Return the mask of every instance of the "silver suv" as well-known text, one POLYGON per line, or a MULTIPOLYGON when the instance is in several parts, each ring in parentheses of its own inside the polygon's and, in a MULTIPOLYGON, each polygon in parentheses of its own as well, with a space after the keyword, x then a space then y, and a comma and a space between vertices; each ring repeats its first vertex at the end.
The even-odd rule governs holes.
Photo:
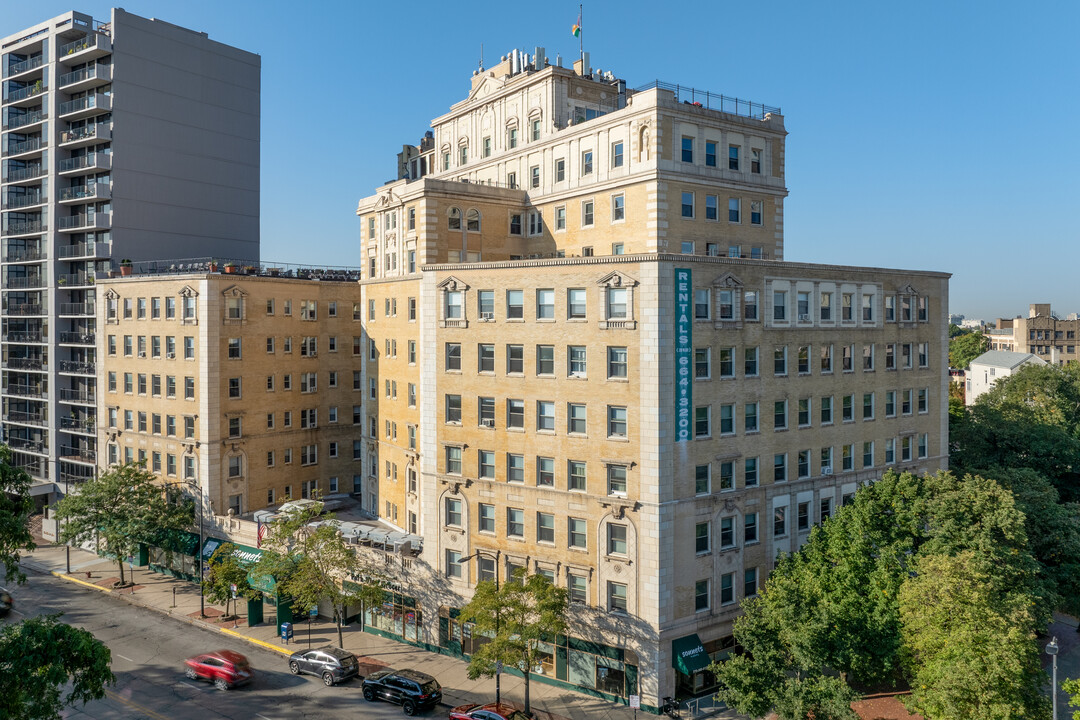
POLYGON ((326 686, 330 686, 359 674, 359 665, 357 657, 353 653, 331 646, 327 646, 322 648, 296 652, 291 655, 289 661, 289 669, 294 674, 307 673, 321 677, 326 686))

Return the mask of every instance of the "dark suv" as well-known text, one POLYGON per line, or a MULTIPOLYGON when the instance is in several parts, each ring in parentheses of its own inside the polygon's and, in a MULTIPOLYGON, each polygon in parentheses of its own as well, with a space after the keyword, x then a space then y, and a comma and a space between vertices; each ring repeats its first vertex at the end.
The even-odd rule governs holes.
POLYGON ((368 675, 363 682, 363 695, 367 701, 383 700, 401 705, 405 715, 411 716, 422 710, 430 709, 442 700, 441 686, 433 677, 424 673, 408 669, 400 670, 386 669, 368 675))
POLYGON ((316 650, 299 651, 291 655, 289 661, 289 669, 293 674, 308 673, 321 677, 326 686, 331 686, 346 679, 358 675, 359 666, 357 657, 353 653, 331 646, 327 646, 316 650))

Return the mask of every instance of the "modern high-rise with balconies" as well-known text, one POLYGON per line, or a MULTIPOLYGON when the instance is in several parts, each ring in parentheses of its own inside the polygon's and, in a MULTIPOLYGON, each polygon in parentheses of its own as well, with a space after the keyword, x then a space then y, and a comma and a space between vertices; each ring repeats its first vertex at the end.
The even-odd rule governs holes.
POLYGON ((48 495, 61 483, 92 475, 96 457, 95 275, 118 269, 122 263, 209 256, 259 259, 260 57, 210 39, 206 34, 114 9, 107 23, 73 11, 0 39, 2 98, 0 265, 2 269, 2 439, 14 449, 15 462, 35 476, 35 495, 48 495))

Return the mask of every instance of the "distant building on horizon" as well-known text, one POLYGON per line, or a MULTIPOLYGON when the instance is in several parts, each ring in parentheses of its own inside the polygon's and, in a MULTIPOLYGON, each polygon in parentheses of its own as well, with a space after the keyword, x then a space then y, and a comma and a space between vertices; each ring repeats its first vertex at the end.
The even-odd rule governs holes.
POLYGON ((1034 354, 1053 365, 1062 365, 1067 362, 1080 359, 1078 351, 1078 334, 1080 330, 1080 316, 1076 313, 1070 313, 1063 318, 1052 311, 1049 303, 1030 304, 1028 317, 1000 318, 996 321, 996 328, 986 332, 990 339, 989 349, 1034 354))

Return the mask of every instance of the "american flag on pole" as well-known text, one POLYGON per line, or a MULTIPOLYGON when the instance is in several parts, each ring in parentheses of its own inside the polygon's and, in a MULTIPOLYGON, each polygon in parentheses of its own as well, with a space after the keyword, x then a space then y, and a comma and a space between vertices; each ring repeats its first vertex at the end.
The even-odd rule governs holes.
POLYGON ((262 523, 261 520, 257 520, 257 548, 261 548, 261 543, 266 534, 267 526, 262 523))

